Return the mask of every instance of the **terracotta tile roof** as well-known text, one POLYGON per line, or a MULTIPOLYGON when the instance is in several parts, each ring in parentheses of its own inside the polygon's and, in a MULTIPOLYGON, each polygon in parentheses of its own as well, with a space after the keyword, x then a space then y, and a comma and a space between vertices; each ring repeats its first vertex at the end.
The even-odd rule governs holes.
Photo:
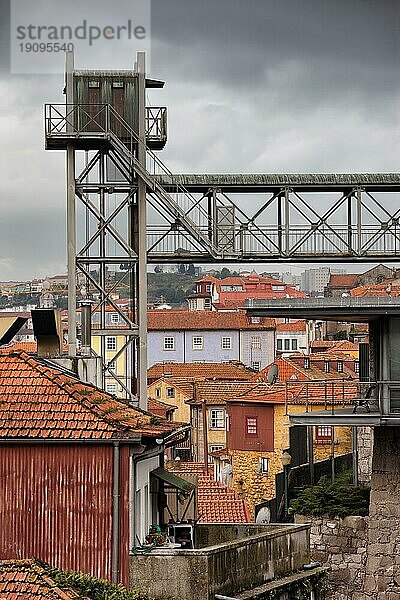
POLYGON ((313 348, 331 348, 335 343, 335 341, 327 340, 315 340, 311 342, 310 347, 313 348))
POLYGON ((358 344, 356 344, 348 340, 341 340, 339 341, 335 341, 333 346, 332 347, 332 351, 338 350, 342 352, 349 351, 358 351, 359 349, 358 344))
POLYGON ((283 404, 287 401, 288 406, 297 405, 320 405, 331 404, 333 399, 336 405, 341 404, 345 405, 352 404, 354 399, 358 397, 358 388, 356 383, 349 380, 344 382, 344 384, 340 381, 335 382, 327 380, 325 381, 290 381, 288 385, 278 383, 273 385, 263 384, 249 392, 238 397, 228 399, 226 403, 248 403, 271 404, 283 404))
POLYGON ((196 383, 196 395, 194 400, 188 402, 191 404, 199 404, 203 399, 207 405, 223 405, 228 398, 235 397, 239 395, 247 393, 259 384, 252 381, 200 381, 196 383))
POLYGON ((0 355, 0 438, 71 439, 124 439, 141 435, 148 437, 160 437, 172 431, 176 426, 161 420, 139 409, 130 407, 98 388, 82 382, 46 361, 30 356, 22 351, 13 352, 1 350, 0 355))
POLYGON ((331 274, 329 282, 327 287, 353 287, 357 285, 358 279, 358 274, 331 274))
POLYGON ((13 350, 22 350, 28 353, 36 353, 37 351, 37 345, 36 341, 28 342, 20 341, 16 341, 12 343, 12 345, 8 347, 8 349, 13 350))
POLYGON ((166 311, 148 310, 148 330, 164 331, 165 330, 220 330, 275 329, 275 323, 274 319, 268 318, 261 318, 261 322, 254 325, 244 311, 227 312, 207 311, 171 310, 166 311))
POLYGON ((278 378, 280 382, 284 382, 292 380, 306 381, 317 380, 325 380, 343 378, 348 378, 352 373, 355 378, 355 372, 345 372, 341 373, 333 368, 327 373, 316 365, 318 361, 323 362, 324 360, 350 362, 355 360, 343 353, 328 354, 322 353, 308 355, 296 354, 289 357, 283 357, 276 360, 254 376, 254 381, 261 382, 267 382, 267 378, 269 370, 274 363, 279 367, 279 373, 278 378), (310 358, 310 368, 304 369, 304 358, 310 358))
POLYGON ((215 379, 219 380, 230 379, 241 379, 245 380, 253 378, 254 372, 246 367, 242 363, 236 362, 229 362, 225 363, 157 363, 151 366, 148 370, 148 379, 153 379, 158 378, 165 374, 175 377, 185 377, 196 378, 203 377, 207 379, 215 379))
POLYGON ((296 320, 298 321, 287 323, 277 323, 276 328, 277 333, 282 332, 305 332, 306 330, 306 321, 304 320, 296 320))
POLYGON ((239 497, 237 493, 218 482, 216 482, 211 474, 204 473, 204 464, 200 463, 181 463, 176 467, 170 462, 168 469, 183 477, 186 475, 197 477, 197 502, 199 518, 199 523, 247 523, 251 521, 248 509, 244 500, 239 497))
POLYGON ((23 560, 0 560, 0 598, 4 600, 11 600, 35 598, 37 600, 68 600, 83 597, 71 590, 67 591, 61 590, 54 581, 47 573, 46 569, 33 559, 27 559, 23 560))
POLYGON ((362 286, 350 290, 350 295, 355 297, 388 296, 400 296, 400 286, 397 284, 393 284, 386 280, 387 281, 381 284, 362 286))
POLYGON ((152 398, 148 398, 148 412, 155 415, 163 418, 167 418, 167 413, 177 410, 177 406, 168 404, 152 398))

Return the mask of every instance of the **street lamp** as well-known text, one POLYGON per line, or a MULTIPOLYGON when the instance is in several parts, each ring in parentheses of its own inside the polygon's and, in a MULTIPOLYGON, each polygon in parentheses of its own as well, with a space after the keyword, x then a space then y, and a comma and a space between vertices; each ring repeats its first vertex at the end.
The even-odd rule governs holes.
POLYGON ((289 504, 288 493, 289 473, 292 457, 287 449, 284 449, 281 458, 283 468, 284 478, 284 521, 286 521, 288 517, 288 512, 289 504))

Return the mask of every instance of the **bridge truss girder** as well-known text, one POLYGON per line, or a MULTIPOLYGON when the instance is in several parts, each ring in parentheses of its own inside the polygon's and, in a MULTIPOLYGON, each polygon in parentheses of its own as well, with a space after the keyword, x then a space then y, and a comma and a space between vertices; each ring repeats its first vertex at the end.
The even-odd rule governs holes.
MULTIPOLYGON (((211 242, 215 252, 200 248, 190 238, 182 222, 168 218, 162 206, 150 199, 155 218, 148 216, 148 260, 153 263, 174 262, 284 262, 395 261, 400 259, 400 178, 397 174, 377 175, 362 174, 358 175, 220 175, 175 175, 173 180, 163 177, 156 177, 173 196, 173 181, 181 182, 193 200, 184 210, 211 242), (289 185, 276 185, 286 179, 289 185)), ((179 194, 175 194, 176 202, 180 202, 179 194)))

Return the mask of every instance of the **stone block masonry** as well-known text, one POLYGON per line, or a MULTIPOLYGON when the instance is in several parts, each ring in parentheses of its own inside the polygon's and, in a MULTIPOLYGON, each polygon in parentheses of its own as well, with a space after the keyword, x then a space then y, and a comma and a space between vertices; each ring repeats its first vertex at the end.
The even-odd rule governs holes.
POLYGON ((328 574, 328 584, 326 592, 326 600, 360 600, 364 598, 363 594, 367 556, 367 545, 368 517, 350 516, 344 518, 314 517, 307 517, 297 514, 294 522, 311 525, 310 538, 310 549, 312 560, 320 562, 331 568, 328 574))
POLYGON ((368 534, 368 550, 364 594, 364 599, 383 600, 394 600, 400 598, 400 429, 395 427, 380 427, 374 429, 374 450, 372 464, 370 518, 368 534))

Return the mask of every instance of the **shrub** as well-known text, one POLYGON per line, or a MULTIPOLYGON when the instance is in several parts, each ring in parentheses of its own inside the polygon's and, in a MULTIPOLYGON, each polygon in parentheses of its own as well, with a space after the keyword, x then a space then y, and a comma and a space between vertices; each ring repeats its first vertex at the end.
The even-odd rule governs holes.
POLYGON ((351 475, 347 472, 337 477, 339 478, 333 483, 325 476, 320 479, 317 485, 304 488, 290 506, 290 512, 312 516, 321 516, 325 514, 331 517, 337 516, 342 517, 350 515, 355 515, 364 516, 368 514, 370 492, 369 488, 358 486, 353 486, 350 482, 351 475))
POLYGON ((96 600, 150 600, 149 596, 134 590, 129 591, 121 585, 111 583, 108 581, 96 578, 86 574, 75 572, 66 572, 59 569, 43 565, 46 571, 61 589, 66 590, 73 590, 78 594, 78 598, 96 600))

